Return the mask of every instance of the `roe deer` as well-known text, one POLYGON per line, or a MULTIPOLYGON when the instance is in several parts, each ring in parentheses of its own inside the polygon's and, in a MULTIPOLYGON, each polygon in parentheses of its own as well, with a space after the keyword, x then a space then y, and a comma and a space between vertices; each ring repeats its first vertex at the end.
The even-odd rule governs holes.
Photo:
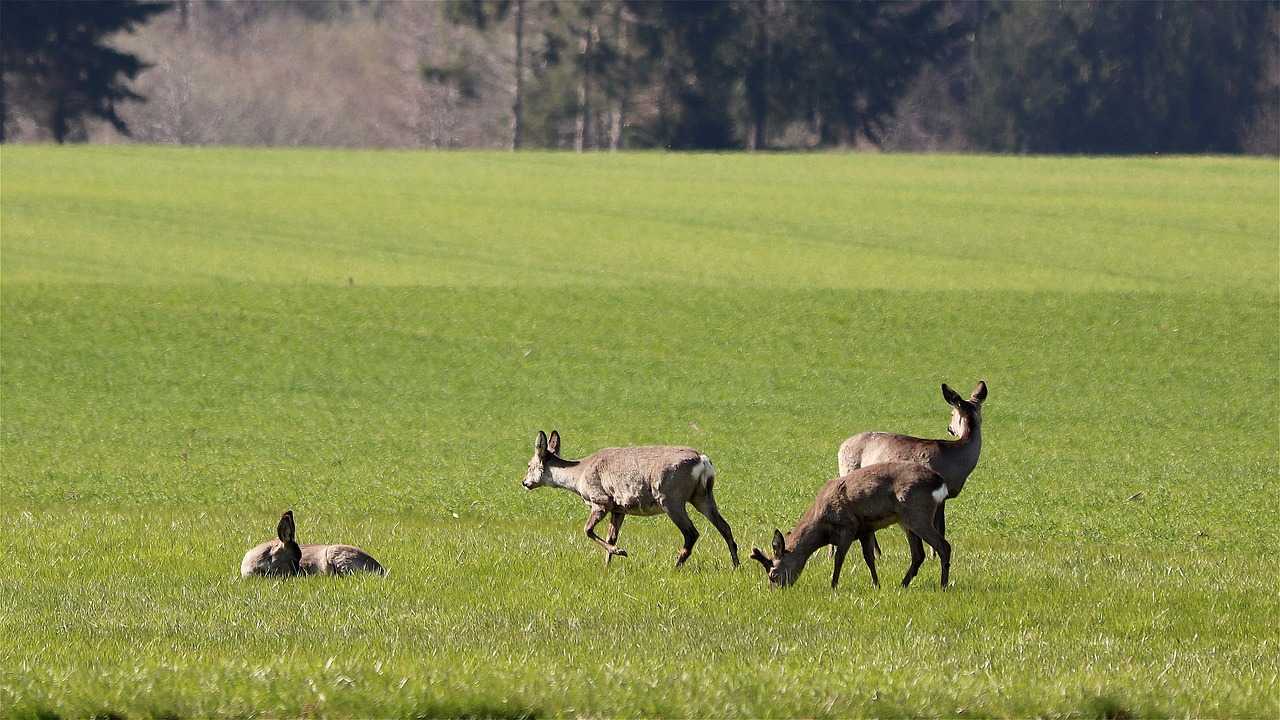
POLYGON ((905 462, 891 462, 868 466, 828 481, 791 532, 785 538, 776 528, 772 541, 773 559, 754 546, 750 557, 763 565, 772 584, 785 587, 795 583, 812 553, 827 545, 836 546, 831 586, 837 586, 844 558, 853 541, 858 539, 875 587, 879 585, 871 539, 875 531, 899 523, 908 536, 912 560, 901 586, 908 587, 925 557, 922 541, 934 549, 941 559, 941 587, 948 586, 951 547, 934 524, 934 515, 950 492, 945 479, 925 465, 905 462))
MULTIPOLYGON (((968 477, 977 465, 981 448, 981 407, 987 396, 987 384, 981 380, 967 401, 944 383, 941 388, 944 399, 953 408, 948 431, 956 440, 934 440, 883 432, 864 432, 849 438, 841 444, 838 453, 838 471, 842 477, 858 468, 884 462, 899 461, 923 463, 946 479, 948 486, 948 499, 957 497, 961 492, 968 477)), ((935 522, 939 531, 945 535, 945 503, 939 507, 935 522)), ((878 549, 873 536, 872 543, 878 549)))
POLYGON ((586 536, 604 549, 606 566, 614 556, 626 557, 627 553, 616 545, 622 522, 626 515, 653 515, 665 512, 683 535, 684 544, 677 556, 676 567, 680 567, 688 558, 699 534, 689 517, 685 505, 690 503, 713 524, 726 541, 734 567, 739 565, 737 548, 729 525, 719 512, 713 493, 716 471, 708 456, 690 448, 661 446, 606 448, 580 460, 568 460, 560 457, 560 435, 554 429, 550 438, 541 430, 536 437, 533 456, 522 484, 529 490, 545 485, 567 489, 579 495, 591 510, 584 528, 586 536), (601 540, 594 529, 606 515, 610 516, 608 537, 601 540))
POLYGON ((329 575, 345 575, 357 572, 369 572, 385 575, 386 571, 374 558, 360 548, 349 545, 324 545, 312 544, 299 546, 295 539, 296 530, 292 510, 287 510, 281 517, 277 527, 277 539, 264 542, 248 551, 242 560, 241 576, 284 576, 322 574, 329 575))

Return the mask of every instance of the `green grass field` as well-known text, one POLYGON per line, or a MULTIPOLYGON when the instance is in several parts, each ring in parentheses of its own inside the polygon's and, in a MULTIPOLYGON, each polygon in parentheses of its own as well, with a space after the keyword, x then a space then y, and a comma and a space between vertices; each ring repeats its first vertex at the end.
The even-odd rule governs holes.
POLYGON ((1280 168, 1274 159, 1065 159, 847 155, 611 155, 347 152, 5 146, 0 161, 0 549, 0 716, 827 716, 1274 717, 1280 714, 1280 560, 1280 168), (867 428, 942 436, 948 417, 939 382, 967 391, 987 379, 983 456, 962 497, 947 505, 955 588, 941 593, 933 559, 906 592, 896 586, 909 558, 900 532, 882 532, 881 590, 852 555, 838 592, 828 589, 830 561, 816 558, 794 589, 771 592, 754 563, 734 571, 709 523, 686 569, 671 570, 680 535, 664 517, 628 519, 620 542, 631 554, 605 571, 599 550, 580 534, 586 509, 568 492, 519 488, 536 430, 558 428, 571 458, 611 444, 693 444, 716 461, 718 499, 744 550, 791 526, 835 468, 838 443, 867 428), (392 570, 388 578, 240 581, 240 555, 273 532, 282 509, 295 509, 301 541, 359 543, 392 570))

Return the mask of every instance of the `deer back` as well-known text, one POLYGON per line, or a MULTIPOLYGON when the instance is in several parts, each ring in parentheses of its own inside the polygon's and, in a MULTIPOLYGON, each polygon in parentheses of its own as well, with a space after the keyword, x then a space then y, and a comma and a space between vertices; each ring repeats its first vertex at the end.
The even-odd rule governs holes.
POLYGON ((377 574, 386 574, 385 570, 378 561, 359 547, 342 544, 324 545, 313 544, 300 546, 302 550, 301 571, 305 574, 344 575, 360 572, 369 572, 377 574))
POLYGON ((704 466, 705 456, 695 449, 684 447, 658 446, 642 446, 621 448, 605 448, 582 460, 588 484, 600 490, 616 506, 631 513, 661 512, 661 504, 668 500, 684 502, 693 497, 705 487, 705 481, 711 474, 704 466))
POLYGON ((975 443, 962 443, 952 440, 930 439, 883 432, 867 432, 854 436, 842 444, 839 453, 840 469, 846 473, 877 464, 896 462, 905 462, 923 464, 947 479, 952 485, 952 491, 956 494, 976 466, 981 447, 975 443))

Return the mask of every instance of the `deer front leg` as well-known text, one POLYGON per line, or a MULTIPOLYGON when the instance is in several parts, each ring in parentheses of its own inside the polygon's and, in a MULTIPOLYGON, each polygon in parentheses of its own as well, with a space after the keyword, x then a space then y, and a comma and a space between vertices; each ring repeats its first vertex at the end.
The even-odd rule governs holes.
MULTIPOLYGON (((870 543, 872 543, 872 551, 879 555, 879 542, 876 538, 876 533, 870 533, 870 543)), ((835 543, 832 543, 829 554, 834 558, 836 555, 836 548, 835 543)), ((859 542, 863 541, 863 538, 858 538, 859 542)), ((872 568, 873 573, 877 569, 872 568)))
POLYGON ((850 533, 841 533, 837 540, 833 545, 834 551, 833 572, 831 582, 831 586, 834 591, 837 587, 839 578, 846 555, 852 543, 854 536, 850 533))
MULTIPOLYGON (((600 545, 606 552, 608 556, 617 555, 619 552, 617 548, 599 537, 595 532, 595 528, 608 512, 603 508, 592 504, 590 514, 585 524, 584 529, 586 536, 594 542, 600 545)), ((625 557, 625 552, 621 553, 625 557)))
POLYGON ((613 511, 610 515, 610 523, 606 541, 608 545, 614 546, 614 550, 606 555, 605 564, 608 565, 614 556, 628 557, 626 551, 615 546, 619 535, 621 526, 625 518, 625 514, 619 511, 613 511))

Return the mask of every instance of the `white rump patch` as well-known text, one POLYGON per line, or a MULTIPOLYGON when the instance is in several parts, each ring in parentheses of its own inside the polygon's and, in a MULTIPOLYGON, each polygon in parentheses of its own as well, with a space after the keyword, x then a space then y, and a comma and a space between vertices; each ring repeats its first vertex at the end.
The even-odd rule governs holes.
POLYGON ((941 503, 949 496, 949 490, 946 484, 944 483, 937 489, 930 493, 937 503, 941 503))
POLYGON ((692 468, 692 475, 697 482, 704 485, 707 481, 716 477, 716 471, 710 459, 704 454, 700 454, 700 462, 692 468))

